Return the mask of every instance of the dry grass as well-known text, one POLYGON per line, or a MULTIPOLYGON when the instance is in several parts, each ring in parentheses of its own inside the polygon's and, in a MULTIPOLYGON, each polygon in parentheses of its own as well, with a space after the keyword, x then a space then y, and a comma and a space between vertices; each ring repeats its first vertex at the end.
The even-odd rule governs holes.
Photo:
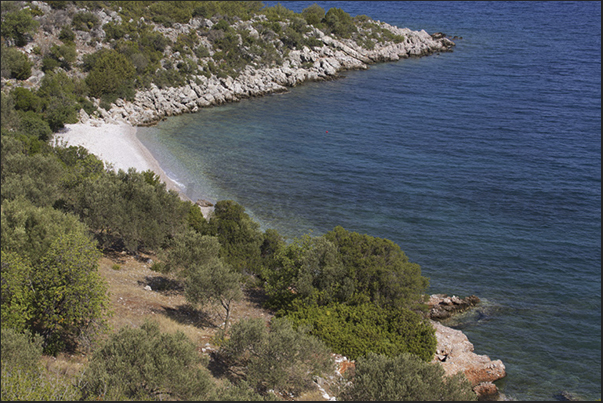
MULTIPOLYGON (((119 253, 106 253, 99 261, 99 272, 107 282, 111 304, 112 315, 108 317, 110 332, 104 338, 125 326, 138 327, 148 319, 158 323, 161 331, 172 333, 181 331, 197 346, 200 353, 208 357, 217 347, 214 343, 214 336, 222 323, 221 310, 210 307, 195 309, 185 302, 182 285, 178 278, 151 271, 152 261, 157 261, 156 256, 149 254, 141 254, 137 257, 119 253), (145 289, 148 285, 152 290, 145 289)), ((268 321, 273 317, 272 313, 261 306, 264 297, 262 291, 251 289, 245 289, 243 301, 236 302, 231 314, 231 324, 246 318, 261 318, 268 321)), ((80 351, 74 354, 60 354, 56 357, 44 357, 44 364, 51 372, 63 377, 72 377, 77 375, 89 360, 85 352, 80 351)), ((312 401, 325 400, 316 388, 295 398, 283 395, 283 400, 299 400, 312 401)), ((217 367, 212 373, 220 384, 222 377, 217 367)))

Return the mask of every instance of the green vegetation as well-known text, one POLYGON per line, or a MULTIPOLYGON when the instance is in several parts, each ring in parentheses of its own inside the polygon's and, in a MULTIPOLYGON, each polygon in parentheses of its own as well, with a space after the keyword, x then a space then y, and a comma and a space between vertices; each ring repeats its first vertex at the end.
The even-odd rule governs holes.
POLYGON ((428 362, 433 358, 437 342, 434 329, 421 315, 404 308, 395 309, 379 307, 373 304, 349 305, 334 303, 324 306, 305 306, 287 316, 296 326, 307 325, 312 328, 311 334, 324 341, 331 350, 352 359, 356 359, 370 352, 390 357, 403 353, 410 353, 428 362))
POLYGON ((308 335, 302 328, 294 329, 287 319, 272 319, 269 329, 263 320, 259 319, 242 320, 233 325, 230 338, 220 349, 220 354, 228 363, 230 367, 243 369, 245 381, 257 391, 265 394, 267 390, 296 394, 300 393, 308 389, 312 383, 312 377, 333 371, 333 362, 328 350, 318 339, 308 335))
POLYGON ((469 382, 462 373, 449 377, 445 377, 443 368, 437 364, 424 362, 410 354, 404 354, 394 357, 387 357, 370 353, 366 357, 362 357, 357 360, 354 373, 347 387, 339 397, 343 400, 366 401, 469 401, 477 400, 469 382))
POLYGON ((25 80, 31 76, 31 69, 33 65, 29 60, 26 54, 12 47, 6 47, 2 44, 1 54, 2 52, 1 65, 1 75, 5 78, 15 78, 18 80, 25 80))
POLYGON ((109 339, 105 345, 94 353, 84 379, 83 394, 84 398, 97 398, 105 400, 210 400, 213 385, 207 371, 202 365, 194 344, 182 333, 170 334, 160 333, 157 323, 147 322, 139 329, 123 328, 109 339))
MULTIPOLYGON (((49 139, 67 123, 75 123, 82 108, 90 115, 97 113, 94 101, 107 110, 118 98, 131 99, 139 88, 181 86, 205 77, 235 77, 247 67, 279 66, 290 51, 323 46, 314 29, 372 47, 378 42, 403 40, 364 16, 353 17, 336 7, 326 11, 314 3, 298 14, 280 5, 265 7, 261 2, 178 1, 174 2, 52 1, 50 12, 16 2, 2 2, 2 77, 6 80, 1 93, 1 159, 2 399, 15 400, 143 399, 196 400, 276 400, 278 395, 299 395, 313 386, 313 377, 333 373, 332 351, 358 360, 357 372, 341 396, 350 399, 454 399, 472 396, 460 379, 443 380, 442 373, 427 363, 433 356, 435 345, 434 329, 424 320, 422 297, 429 282, 396 244, 388 240, 360 234, 337 227, 322 236, 306 236, 287 242, 276 230, 264 230, 233 200, 218 201, 208 221, 195 204, 180 200, 153 172, 115 171, 83 148, 49 145, 49 139), (152 251, 158 258, 152 269, 176 276, 189 309, 200 311, 216 305, 224 321, 214 340, 221 348, 212 356, 213 366, 221 366, 227 376, 218 382, 207 369, 195 343, 182 334, 161 333, 156 322, 137 328, 124 327, 114 334, 106 325, 111 312, 107 287, 97 270, 101 252, 119 252, 132 255, 152 251), (233 320, 233 307, 250 288, 268 297, 267 307, 278 315, 270 323, 257 319, 233 320), (88 362, 74 374, 54 374, 42 364, 44 354, 54 355, 86 351, 88 362), (155 24, 171 27, 189 22, 193 18, 204 18, 199 27, 173 35, 155 30, 155 24), (86 37, 87 45, 97 46, 103 29, 106 35, 101 49, 78 57, 75 43, 86 37), (39 26, 62 41, 28 45, 39 26), (101 9, 122 17, 102 25, 95 11, 101 9), (375 385, 375 379, 384 379, 384 388, 375 385)), ((113 263, 114 276, 122 266, 113 263)))
POLYGON ((25 9, 15 10, 5 12, 3 4, 2 22, 0 31, 3 38, 14 40, 16 46, 23 46, 30 41, 34 32, 38 28, 39 24, 33 17, 29 10, 25 9))

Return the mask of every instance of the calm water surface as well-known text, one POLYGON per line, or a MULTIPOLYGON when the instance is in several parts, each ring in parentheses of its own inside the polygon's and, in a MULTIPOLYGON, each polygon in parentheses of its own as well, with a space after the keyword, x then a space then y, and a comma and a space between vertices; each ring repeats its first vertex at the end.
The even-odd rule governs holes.
MULTIPOLYGON (((364 14, 397 26, 461 36, 454 52, 371 66, 369 70, 343 73, 347 77, 335 81, 305 84, 286 93, 205 109, 197 113, 168 119, 154 128, 139 129, 139 138, 152 151, 168 174, 184 186, 192 199, 237 200, 265 228, 274 228, 291 239, 309 232, 320 235, 338 225, 350 230, 394 240, 430 279, 430 292, 478 296, 484 301, 479 310, 453 324, 467 334, 477 353, 504 361, 509 376, 496 383, 511 400, 551 400, 563 389, 584 400, 601 398, 601 7, 599 2, 320 2, 323 8, 340 7, 353 15, 364 14)), ((298 12, 314 2, 280 2, 298 12)))

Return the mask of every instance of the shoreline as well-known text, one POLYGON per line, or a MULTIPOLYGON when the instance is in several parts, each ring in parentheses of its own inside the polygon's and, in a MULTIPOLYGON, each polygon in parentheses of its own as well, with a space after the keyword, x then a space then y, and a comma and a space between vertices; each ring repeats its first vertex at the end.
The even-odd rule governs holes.
POLYGON ((82 146, 105 163, 105 168, 111 168, 115 171, 122 170, 126 171, 131 167, 140 172, 150 170, 157 174, 168 190, 174 190, 182 200, 194 202, 185 194, 183 189, 174 182, 165 172, 152 154, 136 136, 137 128, 127 123, 116 123, 92 122, 90 119, 87 123, 66 124, 64 130, 54 134, 52 141, 53 145, 82 146))

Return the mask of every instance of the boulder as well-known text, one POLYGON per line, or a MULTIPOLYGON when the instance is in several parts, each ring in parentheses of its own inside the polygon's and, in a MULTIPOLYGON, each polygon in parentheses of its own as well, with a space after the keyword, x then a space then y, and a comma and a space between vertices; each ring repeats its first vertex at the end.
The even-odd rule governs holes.
MULTIPOLYGON (((443 368, 446 375, 450 376, 459 372, 463 372, 474 388, 485 382, 493 382, 506 376, 506 372, 505 365, 499 360, 492 360, 486 355, 479 355, 474 353, 474 347, 465 334, 461 331, 447 327, 438 322, 432 320, 431 323, 434 328, 437 341, 436 352, 433 362, 438 362, 443 368)), ((488 395, 492 395, 492 387, 488 385, 481 387, 484 391, 489 390, 488 395)))
POLYGON ((440 320, 448 318, 454 314, 463 312, 479 304, 480 300, 477 296, 473 295, 464 298, 460 298, 456 296, 449 297, 445 294, 435 294, 431 295, 427 304, 429 308, 429 318, 435 320, 440 320))

